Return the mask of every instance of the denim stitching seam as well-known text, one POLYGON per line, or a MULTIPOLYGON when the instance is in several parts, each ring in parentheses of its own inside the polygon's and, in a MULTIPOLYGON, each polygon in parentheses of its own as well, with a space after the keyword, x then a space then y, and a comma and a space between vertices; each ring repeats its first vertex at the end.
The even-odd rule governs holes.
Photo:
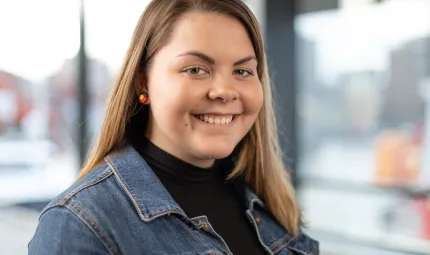
POLYGON ((75 194, 84 189, 88 187, 96 184, 103 180, 111 174, 108 167, 103 171, 103 173, 98 176, 94 179, 79 186, 67 194, 64 198, 59 201, 60 204, 65 204, 69 198, 75 195, 75 194))
POLYGON ((118 179, 128 195, 131 199, 133 204, 141 217, 145 219, 145 217, 141 211, 139 205, 138 207, 137 201, 134 195, 130 190, 126 183, 125 182, 115 166, 111 161, 107 155, 104 159, 105 161, 112 170, 114 174, 118 179))
POLYGON ((289 238, 289 236, 287 235, 282 238, 274 243, 271 248, 272 249, 274 253, 278 253, 281 250, 289 245, 292 240, 294 240, 294 238, 289 238))
POLYGON ((63 205, 73 196, 80 191, 86 188, 94 185, 102 181, 111 175, 112 173, 108 167, 107 167, 102 174, 101 174, 94 179, 85 183, 84 183, 68 193, 62 199, 47 207, 41 212, 39 218, 48 210, 56 206, 63 205))
POLYGON ((173 210, 163 211, 155 214, 150 217, 146 217, 142 212, 142 211, 137 203, 137 198, 136 200, 135 196, 126 183, 123 179, 115 165, 114 165, 108 155, 104 159, 105 161, 111 169, 115 176, 116 176, 123 187, 125 191, 132 201, 133 204, 139 215, 139 216, 143 221, 147 222, 152 220, 158 216, 167 214, 172 213, 178 213, 178 214, 183 216, 186 218, 187 216, 183 214, 183 212, 179 210, 173 210))
POLYGON ((107 249, 108 250, 110 254, 118 254, 118 251, 115 244, 107 234, 107 233, 103 231, 101 225, 97 224, 96 220, 92 217, 81 207, 76 203, 70 202, 64 205, 64 206, 70 210, 72 212, 78 217, 79 217, 84 224, 98 237, 107 249))

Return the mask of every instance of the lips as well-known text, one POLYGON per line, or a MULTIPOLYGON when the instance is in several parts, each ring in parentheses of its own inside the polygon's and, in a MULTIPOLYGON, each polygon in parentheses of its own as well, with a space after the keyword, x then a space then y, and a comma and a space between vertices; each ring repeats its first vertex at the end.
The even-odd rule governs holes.
POLYGON ((205 114, 193 114, 194 117, 206 123, 210 124, 221 125, 225 125, 230 123, 234 120, 236 115, 232 114, 221 115, 205 114))

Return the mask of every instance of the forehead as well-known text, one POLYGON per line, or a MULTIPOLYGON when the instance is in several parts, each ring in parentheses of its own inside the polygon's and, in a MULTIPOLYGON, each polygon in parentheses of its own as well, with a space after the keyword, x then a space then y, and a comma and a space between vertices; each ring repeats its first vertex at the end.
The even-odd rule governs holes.
POLYGON ((186 51, 194 50, 203 52, 211 56, 217 60, 226 60, 230 59, 233 61, 251 55, 255 55, 253 46, 245 27, 236 19, 226 15, 209 12, 190 12, 181 17, 176 24, 169 42, 165 47, 171 54, 179 54, 186 51))

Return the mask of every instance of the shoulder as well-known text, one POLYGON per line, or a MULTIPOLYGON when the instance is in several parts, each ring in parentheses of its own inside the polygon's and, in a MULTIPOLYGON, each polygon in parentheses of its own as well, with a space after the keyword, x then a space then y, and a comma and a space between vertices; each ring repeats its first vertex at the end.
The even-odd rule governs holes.
POLYGON ((58 206, 46 211, 40 218, 36 231, 34 235, 28 244, 28 254, 32 255, 45 254, 48 250, 53 254, 116 254, 118 249, 113 241, 101 235, 91 226, 87 225, 87 222, 83 220, 76 214, 65 207, 58 206))
POLYGON ((81 179, 77 181, 50 202, 43 210, 39 218, 39 223, 35 234, 30 243, 33 251, 46 244, 56 248, 62 251, 67 248, 69 241, 61 241, 63 237, 67 236, 79 243, 86 239, 91 243, 90 248, 94 248, 107 249, 111 254, 118 250, 108 228, 106 223, 110 218, 108 212, 110 207, 115 207, 117 202, 124 199, 115 180, 113 173, 108 165, 102 165, 92 171, 81 179))
POLYGON ((70 207, 70 203, 75 200, 83 202, 88 200, 92 200, 96 198, 98 194, 105 185, 109 178, 112 178, 113 173, 109 166, 105 164, 98 167, 74 183, 68 188, 52 200, 43 210, 41 214, 42 215, 47 211, 57 206, 70 207))
POLYGON ((127 192, 125 191, 114 170, 110 164, 104 163, 96 168, 74 183, 68 188, 56 197, 45 207, 41 213, 41 217, 49 211, 59 207, 64 207, 76 215, 88 225, 94 225, 98 223, 106 222, 117 214, 121 214, 120 208, 123 210, 127 210, 129 205, 127 192))
POLYGON ((68 188, 52 200, 43 211, 42 214, 46 211, 57 206, 65 206, 70 205, 71 202, 76 201, 84 203, 87 202, 92 204, 105 201, 102 199, 107 196, 114 196, 121 193, 117 189, 121 190, 124 188, 124 184, 117 181, 122 179, 121 175, 118 170, 120 170, 131 175, 131 179, 134 179, 136 174, 140 171, 129 171, 133 169, 140 167, 142 164, 140 156, 134 149, 133 147, 129 145, 114 151, 105 156, 101 164, 97 166, 91 171, 73 184, 68 188))

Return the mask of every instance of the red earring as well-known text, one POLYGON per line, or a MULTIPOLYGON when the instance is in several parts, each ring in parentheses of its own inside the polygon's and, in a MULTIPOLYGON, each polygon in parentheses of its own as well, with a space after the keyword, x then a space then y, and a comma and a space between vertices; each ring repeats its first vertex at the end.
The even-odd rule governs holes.
POLYGON ((148 94, 146 92, 142 92, 141 94, 140 92, 138 99, 140 103, 145 104, 147 103, 148 99, 148 94))

